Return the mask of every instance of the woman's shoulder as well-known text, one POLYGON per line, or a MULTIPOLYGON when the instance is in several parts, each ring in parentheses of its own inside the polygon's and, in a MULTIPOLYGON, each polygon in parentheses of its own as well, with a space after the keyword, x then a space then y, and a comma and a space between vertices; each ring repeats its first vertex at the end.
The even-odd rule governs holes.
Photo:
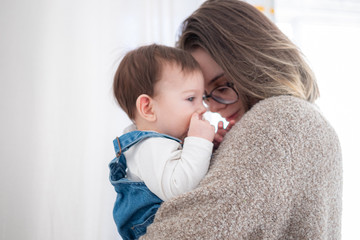
POLYGON ((251 108, 247 113, 247 117, 262 116, 262 118, 280 116, 284 117, 286 116, 296 118, 303 118, 304 113, 307 117, 311 117, 311 115, 317 116, 321 114, 317 106, 314 104, 299 98, 291 96, 284 95, 282 96, 277 96, 268 98, 260 101, 251 108))
POLYGON ((234 144, 252 146, 251 149, 258 145, 264 148, 264 145, 277 145, 282 148, 292 148, 296 146, 303 148, 307 147, 303 143, 311 144, 315 145, 320 144, 324 146, 339 147, 339 143, 337 135, 334 129, 320 111, 316 105, 295 97, 289 96, 278 96, 265 99, 254 105, 231 130, 226 137, 234 144))
POLYGON ((285 128, 290 131, 291 130, 307 131, 310 128, 316 126, 319 128, 333 129, 331 125, 323 115, 317 106, 313 103, 291 96, 275 96, 277 97, 272 97, 262 100, 256 104, 244 115, 239 124, 242 128, 247 127, 253 129, 257 126, 262 129, 267 128, 273 129, 276 128, 285 128))

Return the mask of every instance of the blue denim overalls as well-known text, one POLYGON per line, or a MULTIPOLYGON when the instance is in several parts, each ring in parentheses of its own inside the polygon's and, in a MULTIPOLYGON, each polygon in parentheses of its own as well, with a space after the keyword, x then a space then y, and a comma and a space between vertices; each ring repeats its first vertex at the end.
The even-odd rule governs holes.
POLYGON ((113 141, 116 154, 116 157, 109 163, 110 173, 110 183, 114 186, 117 196, 113 211, 113 216, 119 233, 124 240, 133 239, 137 239, 141 236, 146 233, 146 229, 153 221, 156 213, 162 202, 163 201, 150 191, 143 182, 132 181, 126 178, 126 172, 127 166, 124 152, 137 143, 144 139, 152 137, 162 137, 174 140, 180 143, 180 140, 167 135, 161 134, 155 132, 141 131, 132 131, 121 136, 113 141))

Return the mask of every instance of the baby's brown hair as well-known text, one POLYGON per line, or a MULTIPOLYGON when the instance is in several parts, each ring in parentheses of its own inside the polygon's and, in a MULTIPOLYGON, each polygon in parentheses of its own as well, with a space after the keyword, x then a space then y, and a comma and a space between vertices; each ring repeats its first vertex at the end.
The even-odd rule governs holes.
POLYGON ((149 45, 140 47, 127 53, 120 63, 115 75, 113 85, 114 94, 121 108, 126 112, 130 119, 135 119, 136 103, 138 97, 142 94, 146 94, 153 98, 154 94, 154 86, 161 78, 164 64, 175 64, 181 67, 182 71, 186 73, 194 71, 200 71, 200 68, 198 64, 191 54, 183 50, 158 44, 149 45))

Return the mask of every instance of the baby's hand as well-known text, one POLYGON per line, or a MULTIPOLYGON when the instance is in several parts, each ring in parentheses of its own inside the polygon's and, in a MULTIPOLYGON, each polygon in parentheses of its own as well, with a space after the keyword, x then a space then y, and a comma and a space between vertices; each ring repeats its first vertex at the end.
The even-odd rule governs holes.
POLYGON ((202 115, 201 115, 198 113, 194 113, 191 118, 190 123, 188 134, 188 136, 191 136, 203 138, 209 140, 211 143, 214 139, 215 133, 215 127, 210 124, 209 121, 205 120, 202 119, 202 115))
POLYGON ((218 124, 218 129, 215 135, 213 143, 214 143, 214 150, 216 150, 219 146, 227 132, 235 125, 235 121, 233 120, 231 120, 225 130, 223 127, 223 123, 221 120, 218 124))

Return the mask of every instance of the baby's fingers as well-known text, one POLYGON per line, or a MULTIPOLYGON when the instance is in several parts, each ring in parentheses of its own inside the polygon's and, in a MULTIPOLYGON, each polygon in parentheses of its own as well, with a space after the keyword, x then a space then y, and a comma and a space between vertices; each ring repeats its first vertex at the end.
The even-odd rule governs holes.
POLYGON ((192 119, 196 120, 200 120, 200 114, 196 112, 195 111, 192 115, 191 119, 194 120, 192 119))

